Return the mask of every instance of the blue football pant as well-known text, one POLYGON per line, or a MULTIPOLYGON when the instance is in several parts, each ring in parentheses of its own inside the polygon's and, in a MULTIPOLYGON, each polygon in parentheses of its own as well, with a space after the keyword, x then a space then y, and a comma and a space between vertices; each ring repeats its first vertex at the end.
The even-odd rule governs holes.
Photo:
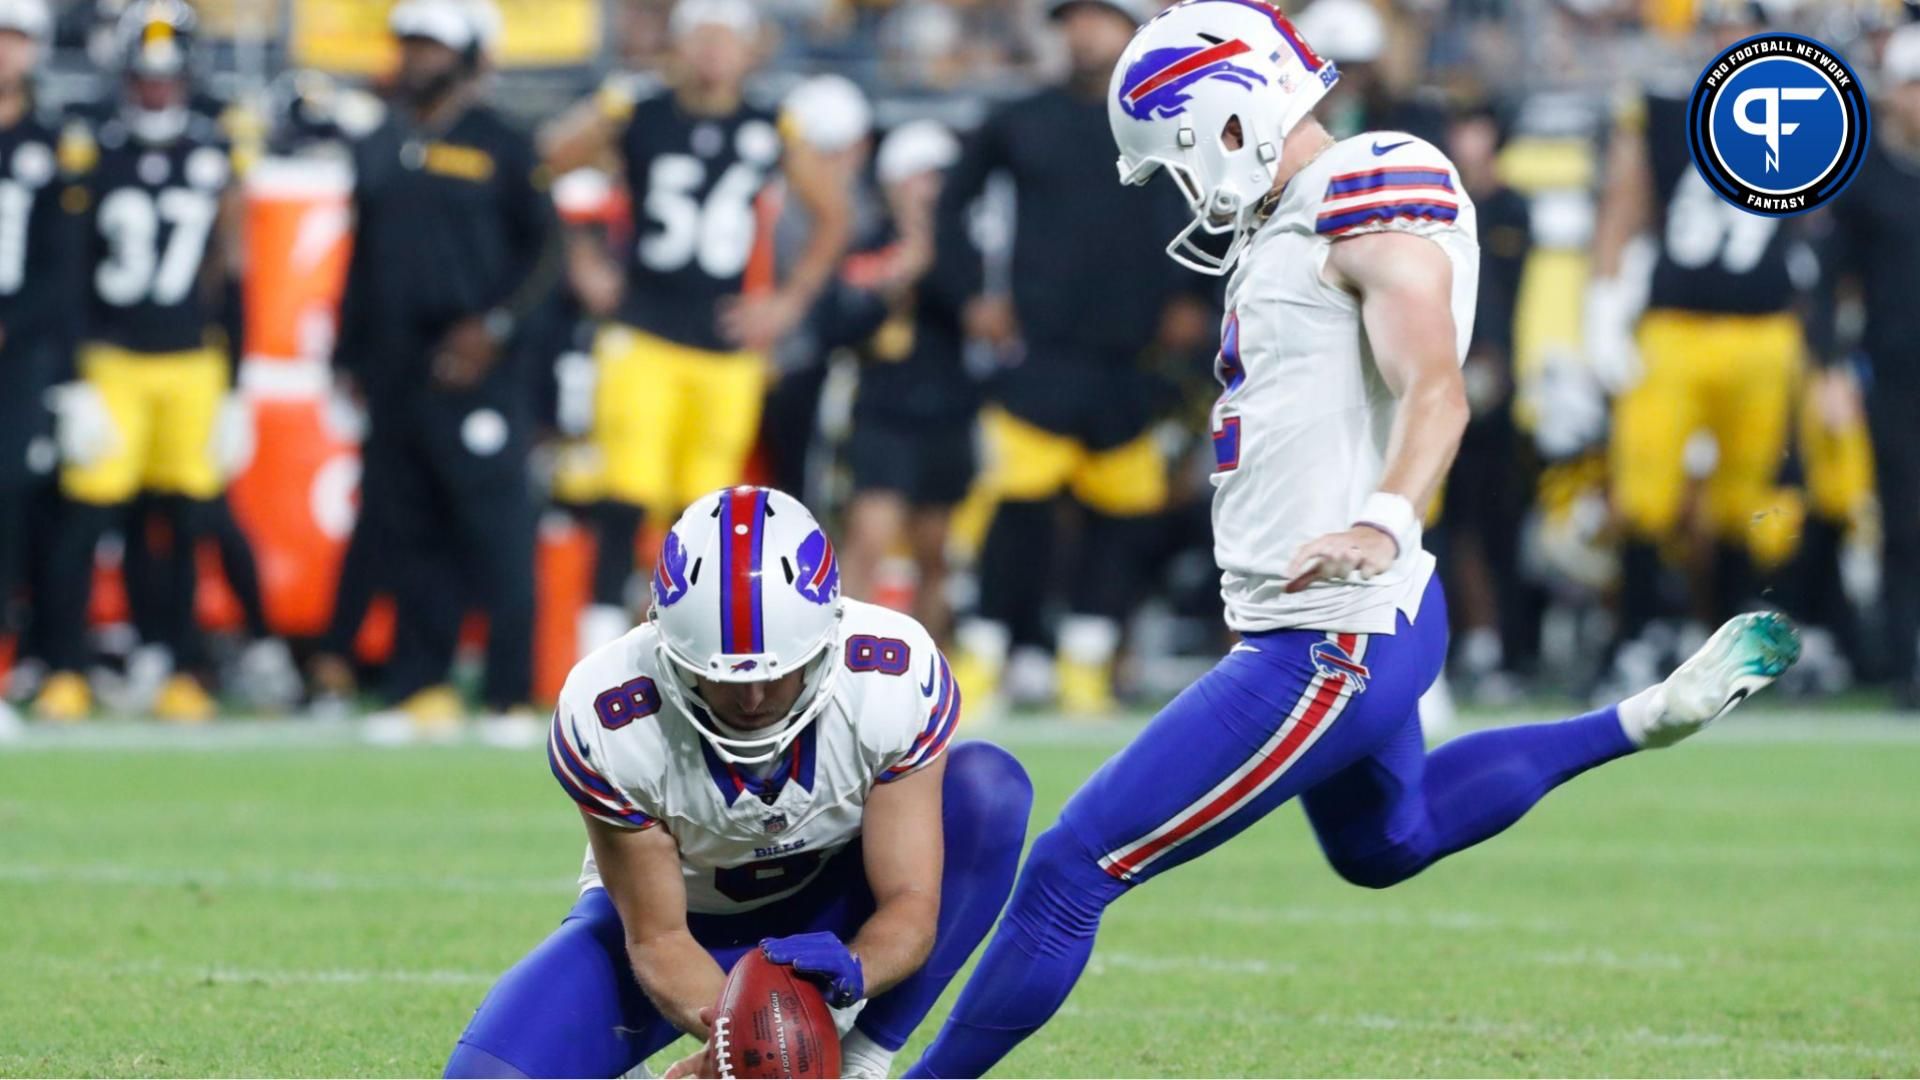
MULTIPOLYGON (((447 1077, 617 1077, 677 1039, 680 1033, 654 1007, 633 976, 618 915, 604 889, 587 890, 557 930, 502 977, 479 1007, 446 1064, 447 1077)), ((859 1030, 890 1050, 901 1047, 984 936, 1005 903, 1015 875, 1032 800, 1032 787, 1017 760, 995 745, 978 741, 952 745, 943 784, 944 866, 936 942, 925 966, 905 981, 869 1001, 856 1022, 859 1030)), ((738 916, 689 916, 690 930, 725 971, 763 938, 823 930, 850 940, 874 910, 857 843, 834 858, 808 886, 792 897, 738 916)))
POLYGON ((1473 733, 1426 752, 1418 721, 1417 700, 1443 668, 1447 638, 1445 601, 1436 576, 1423 598, 1417 623, 1401 615, 1393 635, 1283 631, 1252 635, 1164 709, 1130 745, 1109 761, 1070 799, 1058 823, 1036 839, 1001 926, 937 1038, 907 1076, 972 1077, 981 1075, 1057 1012, 1087 963, 1104 908, 1130 889, 1214 849, 1295 796, 1303 796, 1305 810, 1329 862, 1344 879, 1377 889, 1403 881, 1437 860, 1506 829, 1549 790, 1578 773, 1633 750, 1612 708, 1567 721, 1473 733))

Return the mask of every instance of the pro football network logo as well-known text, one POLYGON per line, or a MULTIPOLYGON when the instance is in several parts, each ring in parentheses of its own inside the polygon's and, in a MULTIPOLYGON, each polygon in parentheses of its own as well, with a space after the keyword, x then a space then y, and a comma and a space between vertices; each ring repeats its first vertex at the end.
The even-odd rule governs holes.
POLYGON ((1716 193, 1739 208, 1758 215, 1789 216, 1809 211, 1839 194, 1856 175, 1867 145, 1870 122, 1867 99, 1858 78, 1840 55, 1815 39, 1783 32, 1768 32, 1745 39, 1724 50, 1703 72, 1688 104, 1689 149, 1697 170, 1716 193))

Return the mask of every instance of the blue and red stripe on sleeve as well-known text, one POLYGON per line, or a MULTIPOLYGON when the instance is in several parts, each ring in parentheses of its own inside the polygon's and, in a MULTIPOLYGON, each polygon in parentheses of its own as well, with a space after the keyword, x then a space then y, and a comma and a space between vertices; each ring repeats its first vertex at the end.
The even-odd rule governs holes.
POLYGON ((559 784, 584 811, 607 823, 626 828, 645 829, 657 823, 655 819, 641 811, 602 775, 590 766, 564 730, 560 712, 556 711, 550 727, 548 751, 550 768, 559 784))
POLYGON ((880 774, 877 782, 886 783, 903 778, 931 764, 945 749, 958 727, 961 714, 961 695, 960 690, 944 657, 936 653, 937 666, 936 689, 926 724, 905 753, 894 765, 880 774))
POLYGON ((1458 195, 1449 170, 1430 166, 1390 166, 1337 175, 1331 178, 1315 226, 1319 235, 1337 235, 1362 227, 1407 218, 1452 222, 1458 219, 1458 195))

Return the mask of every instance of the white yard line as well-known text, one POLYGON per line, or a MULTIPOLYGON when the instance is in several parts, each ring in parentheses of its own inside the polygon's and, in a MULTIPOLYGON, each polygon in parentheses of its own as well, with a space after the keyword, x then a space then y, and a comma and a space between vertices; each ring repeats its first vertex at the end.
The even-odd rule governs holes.
MULTIPOLYGON (((1524 1039, 1531 1043, 1592 1043, 1682 1050, 1693 1049, 1708 1050, 1736 1048, 1799 1058, 1854 1058, 1892 1062, 1912 1066, 1918 1052, 1912 1049, 1851 1042, 1756 1039, 1741 1033, 1710 1031, 1663 1032, 1647 1028, 1585 1029, 1465 1016, 1434 1018, 1372 1013, 1321 1013, 1308 1014, 1300 1018, 1319 1026, 1371 1031, 1409 1032, 1487 1038, 1524 1039)), ((1140 1010, 1129 1006, 1091 1006, 1069 1002, 1058 1015, 1102 1021, 1122 1018, 1137 1023, 1140 1010)), ((1208 1005, 1155 1005, 1155 1012, 1218 1024, 1224 1011, 1231 1016, 1231 1008, 1216 1001, 1208 1005)))
MULTIPOLYGON (((11 737, 0 737, 0 755, 10 751, 231 751, 364 746, 358 723, 271 719, 224 722, 198 728, 174 728, 151 722, 109 720, 58 728, 28 724, 11 737)), ((1824 714, 1811 711, 1797 714, 1768 713, 1747 723, 1729 722, 1717 725, 1697 741, 1718 746, 1769 745, 1808 743, 1862 745, 1920 746, 1920 724, 1893 713, 1824 714)), ((1080 746, 1118 748, 1142 728, 1144 717, 1122 717, 1104 721, 1074 721, 1044 716, 962 727, 960 738, 985 738, 1017 750, 1022 747, 1080 746)), ((1494 726, 1555 720, 1563 717, 1551 714, 1502 716, 1494 726)), ((449 745, 468 747, 481 745, 471 731, 449 745)), ((406 748, 430 751, 436 747, 423 745, 406 748)), ((1462 732, 1485 726, 1469 724, 1462 732)))
POLYGON ((491 986, 501 973, 435 969, 294 969, 288 970, 239 968, 218 964, 184 964, 161 962, 106 964, 75 958, 30 955, 9 957, 9 966, 57 970, 66 975, 94 976, 103 979, 150 978, 227 985, 356 985, 377 984, 491 986))
POLYGON ((364 892, 409 891, 471 895, 506 894, 537 894, 570 900, 578 891, 575 876, 531 877, 467 877, 436 875, 370 875, 268 870, 234 870, 204 867, 141 867, 99 863, 59 864, 0 863, 0 882, 55 885, 86 884, 171 888, 255 888, 301 892, 364 892))

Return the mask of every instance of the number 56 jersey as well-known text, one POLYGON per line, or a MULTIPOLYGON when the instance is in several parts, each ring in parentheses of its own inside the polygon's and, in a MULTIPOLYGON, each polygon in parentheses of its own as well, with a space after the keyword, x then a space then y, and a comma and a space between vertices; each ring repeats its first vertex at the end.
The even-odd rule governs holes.
MULTIPOLYGON (((846 604, 830 702, 771 768, 749 769, 726 762, 658 687, 659 680, 684 677, 663 667, 653 626, 643 625, 578 662, 563 689, 548 741, 549 764, 556 779, 584 812, 605 823, 627 829, 665 828, 677 842, 690 913, 727 914, 750 910, 791 895, 811 881, 828 859, 859 837, 866 800, 876 785, 897 781, 931 765, 943 752, 960 722, 960 695, 947 664, 924 629, 907 615, 849 599, 846 604)), ((590 848, 580 880, 584 889, 601 883, 590 848)))
POLYGON ((1414 616, 1435 561, 1414 542, 1386 572, 1366 581, 1320 582, 1290 595, 1286 570, 1297 549, 1313 538, 1349 529, 1380 482, 1397 405, 1367 338, 1358 297, 1328 281, 1324 269, 1335 244, 1371 232, 1405 232, 1433 240, 1451 263, 1451 327, 1433 326, 1432 332, 1451 336, 1457 362, 1464 360, 1472 329, 1479 267, 1474 207, 1449 159, 1431 144, 1402 132, 1373 132, 1334 144, 1290 180, 1268 221, 1257 231, 1230 279, 1216 375, 1224 388, 1213 415, 1215 551, 1229 626, 1242 632, 1297 628, 1357 633, 1393 633, 1399 611, 1414 616))

